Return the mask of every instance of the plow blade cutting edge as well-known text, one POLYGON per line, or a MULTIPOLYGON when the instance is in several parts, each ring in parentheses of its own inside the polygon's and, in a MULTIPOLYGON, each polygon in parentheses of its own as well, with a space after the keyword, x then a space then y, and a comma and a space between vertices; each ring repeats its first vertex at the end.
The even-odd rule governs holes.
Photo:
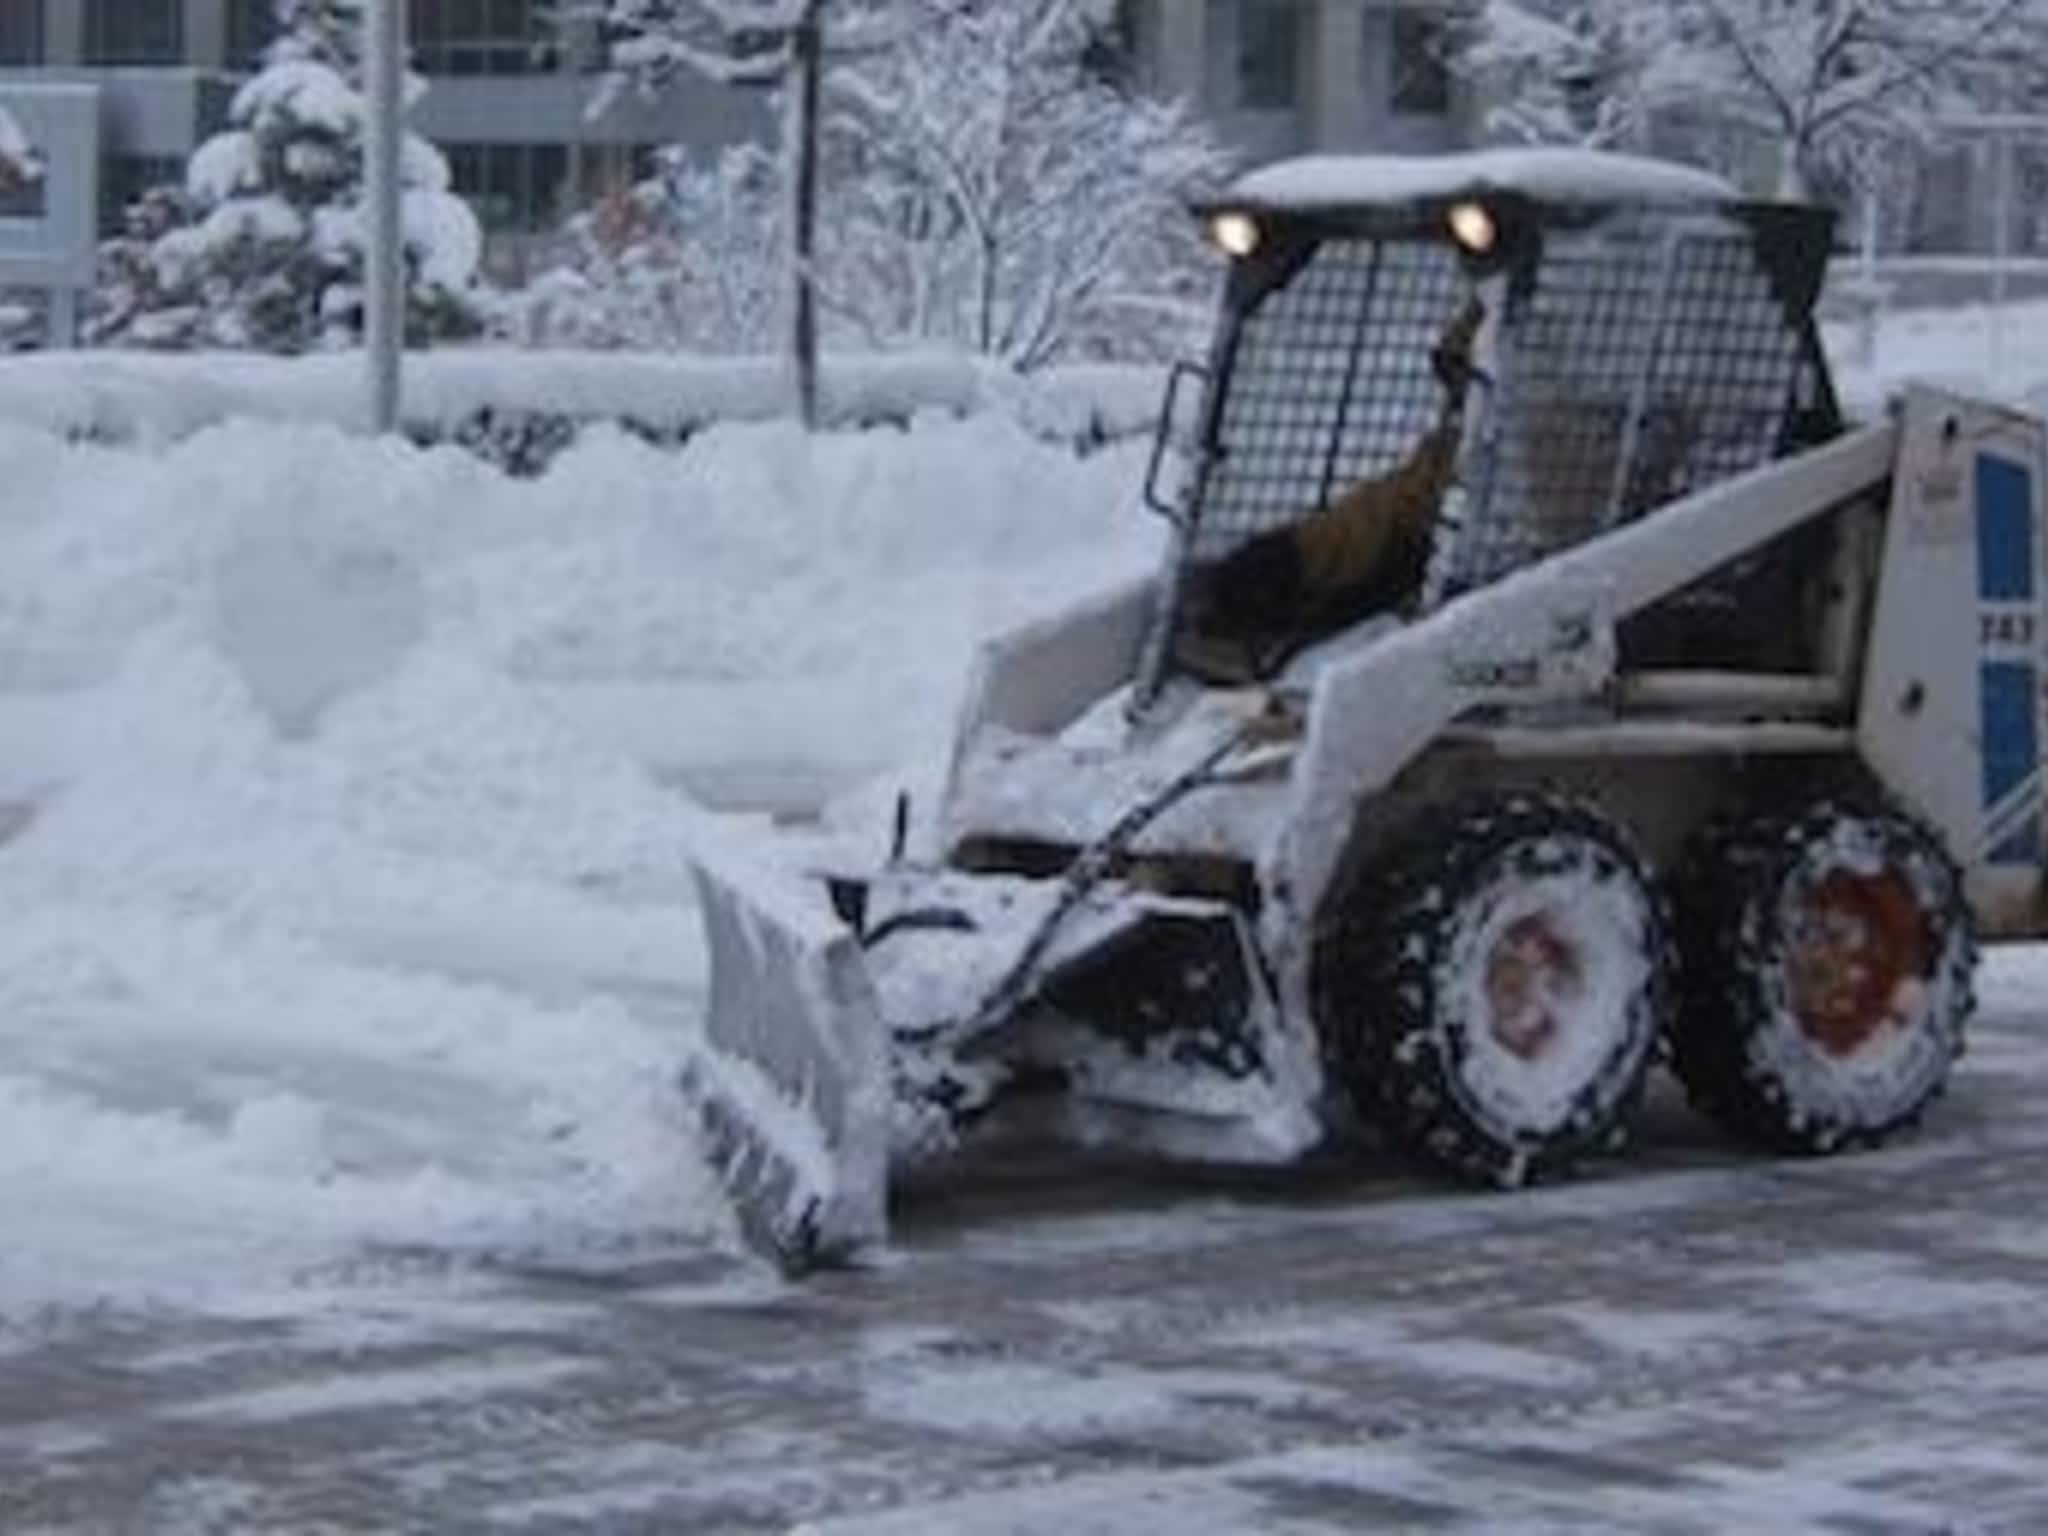
POLYGON ((791 1274, 833 1262, 886 1236, 890 1097, 888 1036, 858 940, 833 911, 824 887, 767 880, 745 853, 698 849, 694 868, 711 963, 708 1006, 703 1031, 683 1070, 683 1087, 697 1111, 706 1149, 728 1192, 746 1240, 791 1274))

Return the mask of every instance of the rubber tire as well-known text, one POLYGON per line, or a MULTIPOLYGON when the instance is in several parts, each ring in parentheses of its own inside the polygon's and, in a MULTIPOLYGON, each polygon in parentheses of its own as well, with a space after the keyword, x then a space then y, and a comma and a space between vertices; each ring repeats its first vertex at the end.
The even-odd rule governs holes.
POLYGON ((1974 1007, 1975 938, 1959 872, 1936 835, 1900 809, 1866 799, 1828 798, 1784 814, 1750 814, 1709 825, 1682 862, 1672 895, 1682 958, 1681 995, 1672 1030, 1672 1065, 1698 1111, 1746 1143, 1777 1153, 1815 1156, 1879 1145, 1916 1126, 1964 1049, 1964 1027, 1974 1007), (1925 1036, 1886 1093, 1867 1085, 1853 1095, 1842 1071, 1799 1030, 1785 997, 1783 925, 1777 909, 1790 882, 1844 845, 1862 848, 1907 873, 1930 931, 1927 1006, 1917 1024, 1925 1036))
POLYGON ((1663 1036, 1675 954, 1662 892, 1626 832, 1581 803, 1551 795, 1492 793, 1425 812, 1392 849, 1340 884, 1318 927, 1312 974, 1314 1008, 1328 1066, 1363 1118, 1386 1132, 1397 1147, 1463 1181, 1510 1188, 1560 1173, 1588 1156, 1621 1148, 1663 1036), (1460 1070, 1469 1052, 1468 1031, 1456 1016, 1453 950, 1469 913, 1509 878, 1575 875, 1594 882, 1627 881, 1640 908, 1643 976, 1627 999, 1621 1037, 1555 1125, 1541 1131, 1509 1125, 1480 1102, 1460 1070))

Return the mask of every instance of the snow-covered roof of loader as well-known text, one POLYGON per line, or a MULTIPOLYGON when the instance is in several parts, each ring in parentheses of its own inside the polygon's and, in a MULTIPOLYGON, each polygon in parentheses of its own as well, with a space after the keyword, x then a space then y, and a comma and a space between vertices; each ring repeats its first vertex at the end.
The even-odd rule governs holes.
POLYGON ((1240 177, 1223 196, 1223 202, 1283 210, 1411 204, 1488 192, 1514 191, 1543 202, 1617 204, 1729 202, 1743 196, 1733 184, 1712 173, 1669 162, 1608 152, 1563 148, 1513 148, 1427 156, 1312 155, 1275 162, 1240 177))

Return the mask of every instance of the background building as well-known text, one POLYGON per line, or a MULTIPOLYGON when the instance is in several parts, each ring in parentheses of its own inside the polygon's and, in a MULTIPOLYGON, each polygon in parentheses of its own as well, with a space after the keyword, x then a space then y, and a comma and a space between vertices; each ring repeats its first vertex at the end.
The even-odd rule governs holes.
MULTIPOLYGON (((588 115, 593 83, 602 61, 588 27, 556 30, 553 0, 411 0, 412 63, 431 85, 413 116, 413 126, 447 153, 456 182, 491 233, 499 276, 514 276, 529 235, 548 230, 660 143, 719 144, 768 129, 758 92, 684 79, 653 101, 626 100, 601 120, 588 115)), ((1308 148, 1440 148, 1463 134, 1462 94, 1439 57, 1446 0, 1125 0, 1126 68, 1143 88, 1192 97, 1214 120, 1225 141, 1253 160, 1308 148)), ((221 126, 237 79, 253 67, 272 34, 272 0, 0 0, 0 76, 25 69, 41 79, 89 82, 104 94, 101 205, 108 221, 142 188, 179 177, 190 150, 221 126)))
MULTIPOLYGON (((535 237, 644 162, 653 145, 674 142, 714 145, 766 130, 759 94, 686 79, 653 100, 625 99, 600 119, 589 113, 601 57, 588 28, 559 33, 549 18, 554 0, 409 0, 413 66, 431 86, 412 115, 412 126, 447 154, 458 191, 471 201, 492 239, 488 266, 498 278, 517 278, 535 237)), ((223 126, 235 86, 256 64, 274 32, 272 0, 0 0, 0 87, 9 75, 90 84, 101 94, 103 159, 99 197, 104 226, 144 187, 182 178, 190 151, 223 126)))
POLYGON ((1446 22, 1465 0, 1126 0, 1121 9, 1140 85, 1157 93, 1191 98, 1209 115, 1227 144, 1253 161, 1308 150, 1428 151, 1453 147, 1469 139, 1474 114, 1466 90, 1445 63, 1446 22))

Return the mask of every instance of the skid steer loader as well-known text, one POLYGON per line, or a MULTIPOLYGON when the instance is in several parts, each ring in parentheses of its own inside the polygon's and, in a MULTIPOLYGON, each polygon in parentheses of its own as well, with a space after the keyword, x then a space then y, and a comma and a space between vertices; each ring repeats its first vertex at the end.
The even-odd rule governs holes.
POLYGON ((713 964, 708 1018, 683 1074, 747 1234, 793 1271, 884 1241, 892 1177, 1027 1095, 1075 1136, 1203 1159, 1270 1162, 1374 1137, 1460 1179, 1512 1186, 1619 1147, 1652 1065, 1667 1060, 1701 1111, 1755 1146, 1808 1155, 1880 1143, 1914 1123, 1944 1083, 1972 1006, 1977 936, 2038 932, 2042 917, 2043 426, 1994 405, 1915 388, 1865 422, 1844 419, 1813 320, 1833 232, 1824 210, 1747 200, 1709 175, 1624 156, 1506 150, 1426 159, 1308 157, 1253 171, 1198 214, 1231 260, 1211 355, 1174 372, 1144 495, 1171 523, 1171 556, 1156 576, 1003 635, 984 650, 937 813, 872 867, 781 881, 748 846, 706 851, 697 871, 713 964))

